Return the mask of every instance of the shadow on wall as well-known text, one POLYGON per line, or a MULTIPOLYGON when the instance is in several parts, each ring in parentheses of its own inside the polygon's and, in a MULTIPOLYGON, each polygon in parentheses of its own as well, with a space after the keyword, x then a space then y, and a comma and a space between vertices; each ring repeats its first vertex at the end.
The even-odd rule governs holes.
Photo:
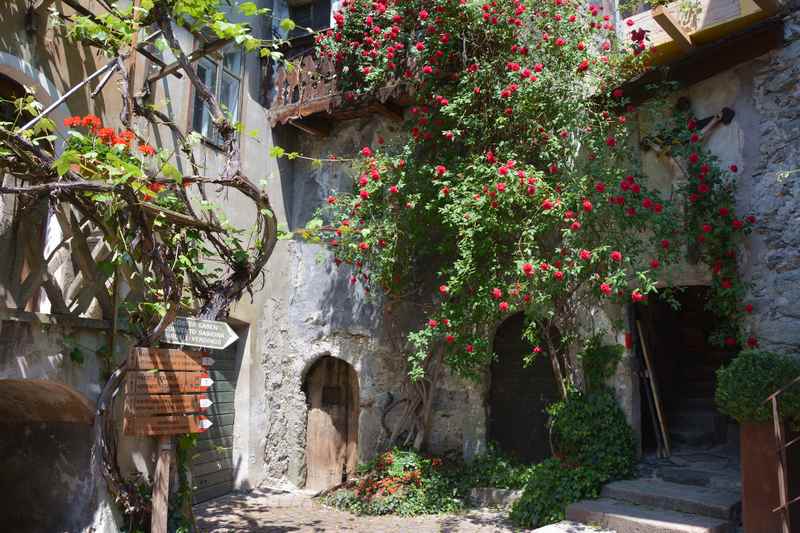
POLYGON ((51 533, 55 531, 81 531, 92 523, 92 514, 94 482, 90 473, 90 453, 93 437, 92 423, 93 415, 91 404, 80 394, 66 385, 44 380, 0 380, 0 455, 3 459, 0 474, 0 522, 4 530, 31 533, 51 533))

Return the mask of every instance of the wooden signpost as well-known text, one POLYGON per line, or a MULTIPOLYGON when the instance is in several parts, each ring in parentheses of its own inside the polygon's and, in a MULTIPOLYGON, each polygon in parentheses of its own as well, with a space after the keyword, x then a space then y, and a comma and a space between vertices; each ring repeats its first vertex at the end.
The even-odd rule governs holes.
POLYGON ((172 436, 207 431, 213 422, 203 415, 213 403, 206 393, 213 384, 207 370, 216 362, 204 352, 193 352, 175 349, 132 348, 128 360, 129 371, 126 377, 123 430, 126 435, 159 437, 158 457, 153 482, 151 533, 166 533, 170 466, 173 443, 172 436))

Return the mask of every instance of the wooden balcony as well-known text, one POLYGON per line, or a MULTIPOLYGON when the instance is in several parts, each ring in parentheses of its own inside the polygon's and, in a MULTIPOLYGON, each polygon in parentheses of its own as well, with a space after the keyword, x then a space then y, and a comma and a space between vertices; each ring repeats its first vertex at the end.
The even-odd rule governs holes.
POLYGON ((270 123, 272 127, 288 124, 314 136, 327 136, 332 120, 344 120, 377 114, 396 120, 402 120, 402 110, 398 103, 404 93, 403 84, 399 82, 391 83, 372 94, 359 97, 343 93, 339 86, 335 66, 330 58, 317 56, 315 52, 313 34, 292 40, 284 52, 287 61, 292 67, 271 62, 266 66, 266 79, 264 99, 269 110, 270 123))
POLYGON ((647 36, 647 45, 654 48, 654 60, 657 65, 667 64, 691 54, 697 48, 712 44, 743 32, 777 12, 779 7, 776 0, 696 0, 696 4, 690 0, 678 0, 665 5, 661 5, 620 20, 620 34, 626 34, 626 40, 633 29, 644 29, 647 36), (628 20, 634 23, 630 26, 626 25, 628 20))

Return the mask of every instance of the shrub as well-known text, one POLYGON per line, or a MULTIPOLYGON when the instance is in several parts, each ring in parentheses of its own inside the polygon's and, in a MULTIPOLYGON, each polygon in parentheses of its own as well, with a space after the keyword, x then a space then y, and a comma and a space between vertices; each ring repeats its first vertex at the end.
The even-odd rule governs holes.
POLYGON ((541 463, 531 467, 527 484, 521 497, 512 506, 510 517, 515 524, 522 527, 534 528, 564 520, 567 504, 587 498, 594 498, 598 496, 603 483, 602 477, 595 468, 579 466, 570 466, 557 459, 547 459, 541 463))
MULTIPOLYGON (((772 418, 771 403, 764 403, 768 396, 791 381, 800 374, 800 362, 791 357, 758 350, 748 350, 739 353, 731 363, 717 370, 717 382, 715 400, 721 411, 741 423, 753 422, 758 423, 770 422, 772 418)), ((796 424, 800 423, 800 385, 791 388, 782 396, 779 406, 782 416, 796 424)))
POLYGON ((524 487, 530 471, 530 466, 508 456, 498 449, 495 443, 490 443, 487 452, 477 456, 467 464, 461 466, 455 474, 458 478, 459 484, 467 490, 473 487, 488 487, 506 489, 520 489, 524 487))
POLYGON ((395 449, 380 456, 375 460, 361 467, 359 479, 325 497, 323 501, 328 505, 358 514, 375 515, 395 514, 405 516, 453 512, 463 509, 463 494, 452 472, 437 458, 427 458, 415 452, 395 449))
POLYGON ((571 392, 565 400, 555 403, 547 409, 551 419, 551 435, 555 453, 568 465, 575 465, 593 469, 604 481, 627 477, 633 474, 635 459, 635 441, 633 433, 610 390, 603 390, 599 392, 585 394, 577 391, 571 392))
POLYGON ((549 459, 531 468, 528 473, 523 495, 512 507, 511 518, 517 525, 524 527, 540 527, 563 519, 567 505, 582 499, 597 497, 604 483, 611 480, 627 477, 633 474, 635 461, 635 443, 633 434, 622 412, 610 391, 603 390, 592 393, 571 392, 565 400, 555 403, 547 409, 551 419, 551 435, 557 458, 549 459))

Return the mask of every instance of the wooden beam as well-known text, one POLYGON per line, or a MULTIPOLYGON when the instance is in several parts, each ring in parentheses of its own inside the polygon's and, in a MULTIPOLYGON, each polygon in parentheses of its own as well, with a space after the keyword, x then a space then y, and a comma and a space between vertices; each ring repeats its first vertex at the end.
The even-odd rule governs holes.
POLYGON ((781 8, 777 0, 753 0, 756 5, 763 11, 767 13, 772 13, 776 12, 781 8))
POLYGON ((688 33, 682 26, 662 4, 652 10, 652 17, 655 21, 679 46, 685 50, 691 50, 693 46, 691 37, 688 33))
POLYGON ((292 126, 312 136, 324 138, 329 135, 329 128, 317 121, 311 122, 312 121, 294 120, 289 120, 288 123, 292 126))
MULTIPOLYGON (((207 55, 216 51, 224 47, 233 41, 230 39, 219 39, 205 45, 189 54, 188 57, 189 62, 192 63, 207 55)), ((163 68, 157 73, 149 77, 147 81, 148 83, 152 83, 166 76, 174 73, 181 69, 180 63, 176 60, 175 62, 163 68)))

